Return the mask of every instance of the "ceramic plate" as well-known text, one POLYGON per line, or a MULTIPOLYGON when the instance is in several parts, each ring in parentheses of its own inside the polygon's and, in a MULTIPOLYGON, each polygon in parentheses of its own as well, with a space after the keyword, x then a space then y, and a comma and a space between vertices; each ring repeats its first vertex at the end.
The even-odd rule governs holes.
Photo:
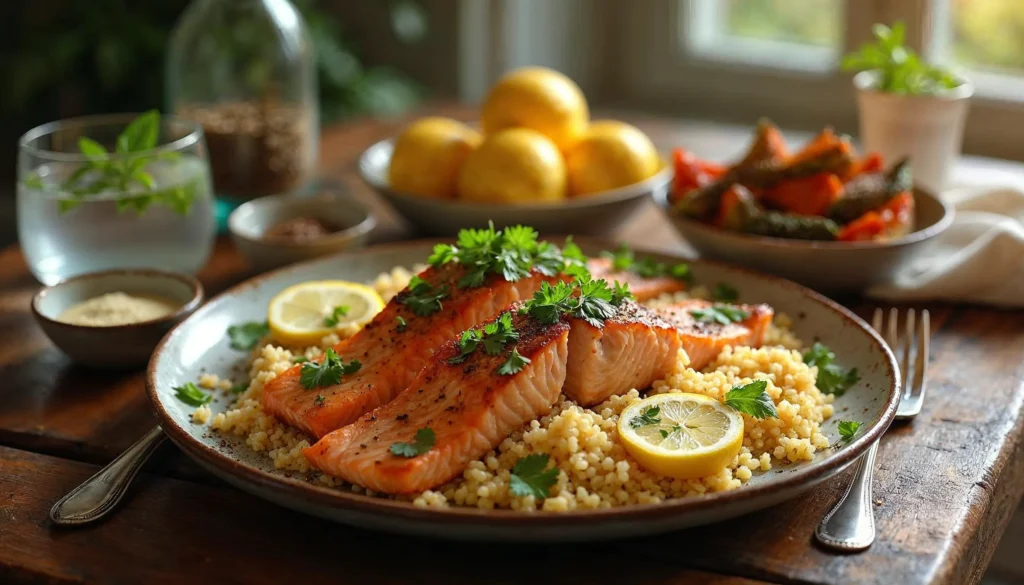
MULTIPOLYGON (((418 508, 409 503, 365 496, 318 485, 304 475, 275 470, 270 459, 247 448, 242 440, 190 422, 193 409, 175 398, 173 389, 208 372, 235 379, 245 370, 246 354, 230 349, 225 330, 238 322, 265 320, 268 301, 281 290, 298 282, 337 278, 366 282, 397 265, 410 266, 424 261, 433 246, 431 241, 377 247, 293 266, 244 282, 213 299, 168 335, 157 349, 147 371, 147 391, 162 428, 185 453, 216 475, 243 490, 296 510, 360 527, 449 538, 524 541, 593 540, 652 534, 724 520, 791 499, 842 470, 884 432, 895 415, 899 385, 894 358, 879 336, 853 314, 824 297, 791 282, 709 261, 691 261, 691 268, 699 283, 731 282, 740 292, 740 302, 769 304, 794 318, 793 330, 804 340, 821 340, 836 353, 842 366, 859 368, 861 381, 836 401, 836 413, 823 427, 832 442, 838 440, 837 421, 846 418, 864 421, 862 431, 849 446, 819 452, 813 461, 794 465, 780 465, 756 474, 742 489, 657 504, 562 514, 497 511, 463 508, 437 509, 418 508)), ((590 240, 579 242, 587 253, 614 248, 615 244, 590 240)), ((230 399, 219 392, 211 406, 215 414, 228 408, 230 399)), ((660 260, 679 261, 668 255, 649 253, 660 260)))

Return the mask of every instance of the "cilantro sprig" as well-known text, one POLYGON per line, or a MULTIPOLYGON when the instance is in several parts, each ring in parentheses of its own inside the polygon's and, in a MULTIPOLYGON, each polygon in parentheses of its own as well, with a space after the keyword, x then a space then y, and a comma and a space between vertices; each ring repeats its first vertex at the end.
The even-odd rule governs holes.
POLYGON ((818 367, 816 384, 821 391, 840 397, 845 391, 859 380, 859 375, 856 368, 846 369, 834 363, 836 356, 828 347, 819 342, 815 342, 809 350, 803 354, 802 358, 805 364, 818 367))
POLYGON ((857 421, 841 420, 838 424, 838 430, 842 441, 849 442, 855 437, 863 423, 857 421))
POLYGON ((709 307, 689 311, 691 316, 698 321, 709 323, 717 323, 723 325, 727 325, 740 322, 746 319, 750 316, 749 312, 733 305, 721 303, 718 303, 709 307))
POLYGON ((325 317, 323 322, 326 327, 333 327, 337 326, 342 317, 346 317, 349 311, 349 307, 344 305, 340 305, 334 307, 329 315, 325 317))
POLYGON ((183 385, 174 388, 176 398, 190 406, 197 407, 207 404, 213 399, 212 395, 202 391, 192 382, 188 382, 183 385))
POLYGON ((521 311, 529 314, 542 323, 551 324, 556 323, 563 314, 579 318, 596 327, 603 327, 604 321, 614 316, 624 301, 633 298, 626 285, 617 283, 615 287, 610 287, 606 280, 593 280, 587 272, 576 277, 571 284, 561 281, 554 285, 544 282, 532 298, 525 303, 521 311))
POLYGON ((659 424, 663 421, 660 417, 660 406, 651 406, 646 408, 643 412, 629 421, 629 424, 631 428, 635 429, 651 425, 659 424))
MULTIPOLYGON (((161 204, 182 215, 188 214, 201 186, 198 180, 185 183, 166 188, 158 188, 154 177, 147 169, 150 164, 158 160, 174 160, 180 158, 180 154, 176 152, 151 153, 157 145, 160 125, 160 113, 151 109, 130 122, 116 139, 114 153, 110 153, 102 144, 87 137, 78 137, 78 148, 86 159, 58 188, 70 196, 58 200, 59 212, 65 213, 80 205, 86 197, 105 192, 117 193, 115 208, 118 212, 134 210, 140 215, 152 204, 161 204)), ((35 188, 42 188, 41 180, 32 182, 35 188)))
POLYGON ((517 347, 513 347, 506 361, 498 368, 497 373, 500 375, 512 375, 517 373, 521 370, 532 361, 530 359, 518 353, 517 347))
POLYGON ((352 360, 346 364, 333 348, 328 348, 325 352, 323 361, 319 363, 311 361, 303 362, 300 372, 300 383, 305 389, 310 390, 339 384, 343 376, 353 374, 359 371, 361 364, 358 360, 352 360))
POLYGON ((512 283, 529 275, 533 268, 545 275, 553 276, 563 271, 566 265, 584 262, 585 258, 577 246, 569 241, 566 247, 568 254, 549 242, 538 242, 536 230, 527 226, 513 226, 496 231, 492 223, 488 228, 460 230, 456 244, 437 244, 428 260, 429 264, 438 267, 450 262, 456 262, 466 267, 467 271, 457 283, 460 288, 482 287, 488 275, 495 274, 512 283))
POLYGON ((417 275, 410 280, 408 287, 408 294, 400 302, 406 305, 418 316, 428 316, 442 309, 442 299, 449 297, 449 288, 446 284, 438 287, 433 286, 417 275))
POLYGON ((454 365, 464 362, 480 345, 488 355, 497 355, 501 353, 506 345, 519 339, 519 333, 513 326, 511 313, 505 312, 493 321, 478 329, 471 329, 463 332, 457 344, 460 351, 458 355, 449 358, 448 363, 454 365))
POLYGON ((759 419, 779 417, 774 403, 766 391, 767 385, 767 380, 756 380, 745 385, 736 386, 727 392, 724 403, 733 409, 759 419))
POLYGON ((436 434, 430 427, 419 429, 416 433, 413 442, 397 442, 392 444, 389 448, 391 453, 397 457, 412 458, 423 454, 429 451, 435 445, 436 439, 436 434))
POLYGON ((235 350, 244 351, 252 350, 260 341, 263 338, 269 334, 269 325, 265 322, 247 322, 227 327, 227 331, 230 341, 230 347, 235 350))
POLYGON ((514 466, 510 477, 509 490, 513 495, 523 497, 531 496, 541 500, 546 499, 550 494, 550 489, 557 481, 559 471, 557 467, 547 468, 550 458, 548 454, 540 453, 535 453, 522 458, 514 466))
POLYGON ((948 69, 926 63, 916 54, 912 48, 904 44, 904 22, 895 22, 891 27, 881 24, 876 24, 871 28, 876 42, 863 44, 857 51, 847 54, 841 62, 842 69, 848 71, 876 71, 878 75, 876 89, 888 93, 918 95, 934 94, 960 86, 962 82, 948 69))
POLYGON ((650 257, 637 259, 633 250, 623 242, 614 252, 606 251, 601 254, 605 257, 611 259, 614 272, 621 272, 630 271, 643 278, 652 278, 669 277, 692 284, 693 277, 688 264, 684 263, 669 264, 657 261, 650 257))

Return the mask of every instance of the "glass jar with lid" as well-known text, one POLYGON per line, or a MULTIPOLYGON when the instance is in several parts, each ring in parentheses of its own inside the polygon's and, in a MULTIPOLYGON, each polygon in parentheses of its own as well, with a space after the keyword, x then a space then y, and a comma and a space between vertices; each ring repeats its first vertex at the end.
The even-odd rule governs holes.
POLYGON ((215 192, 222 198, 240 201, 266 195, 299 190, 311 177, 316 163, 318 140, 318 106, 315 57, 311 40, 299 11, 287 0, 192 0, 172 33, 167 55, 166 80, 168 110, 179 117, 199 122, 205 131, 215 192))

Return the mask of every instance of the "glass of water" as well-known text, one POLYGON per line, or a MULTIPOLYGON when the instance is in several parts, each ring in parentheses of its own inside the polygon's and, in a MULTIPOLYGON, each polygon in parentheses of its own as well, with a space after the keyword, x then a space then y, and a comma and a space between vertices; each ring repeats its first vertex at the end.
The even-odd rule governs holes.
POLYGON ((210 172, 203 132, 199 124, 150 112, 139 117, 131 114, 81 117, 49 123, 30 130, 19 141, 17 200, 19 240, 32 274, 44 284, 51 284, 78 274, 114 268, 154 268, 193 273, 204 267, 214 243, 215 227, 210 172))

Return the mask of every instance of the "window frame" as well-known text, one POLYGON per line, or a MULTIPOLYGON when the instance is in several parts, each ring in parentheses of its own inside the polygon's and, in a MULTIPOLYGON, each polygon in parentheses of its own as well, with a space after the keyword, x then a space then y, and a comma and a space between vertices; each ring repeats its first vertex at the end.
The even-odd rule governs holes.
MULTIPOLYGON (((678 23, 700 2, 721 0, 664 0, 641 2, 603 2, 606 26, 601 60, 605 63, 601 97, 614 105, 676 113, 691 117, 753 124, 764 115, 784 127, 814 131, 828 124, 853 135, 858 131, 856 97, 850 74, 839 71, 837 59, 830 67, 810 66, 806 63, 789 63, 787 67, 778 67, 779 57, 743 62, 729 61, 722 52, 693 50, 694 41, 667 23, 678 23)), ((906 24, 907 43, 920 53, 932 56, 942 36, 934 24, 941 14, 943 0, 846 0, 842 4, 845 25, 841 35, 839 55, 855 49, 871 38, 871 24, 901 20, 906 24)), ((1024 92, 1016 93, 1011 87, 1001 95, 991 91, 985 73, 970 72, 976 88, 965 130, 964 152, 1024 161, 1024 143, 1015 139, 1013 129, 1024 125, 1024 92)))

